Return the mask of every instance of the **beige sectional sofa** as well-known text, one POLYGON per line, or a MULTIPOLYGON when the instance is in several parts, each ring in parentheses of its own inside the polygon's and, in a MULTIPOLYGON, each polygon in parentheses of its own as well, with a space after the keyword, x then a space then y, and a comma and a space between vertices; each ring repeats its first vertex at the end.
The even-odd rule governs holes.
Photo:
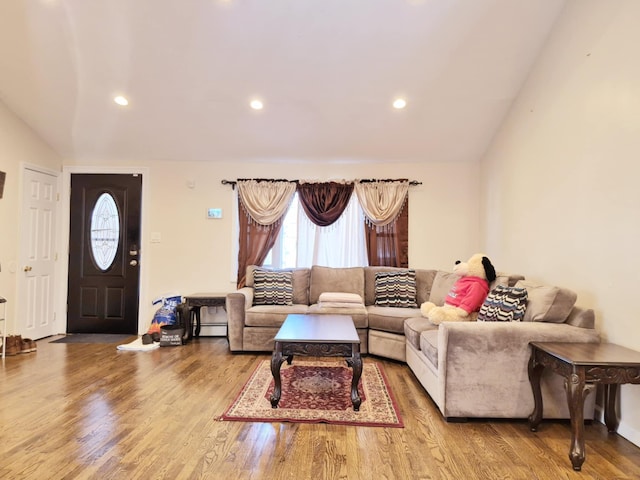
MULTIPOLYGON (((407 318, 421 317, 419 306, 430 299, 441 306, 448 291, 458 277, 452 273, 426 269, 415 269, 416 303, 414 308, 376 305, 376 274, 383 272, 405 272, 406 269, 387 267, 370 267, 336 268, 317 266, 306 268, 279 270, 292 273, 293 294, 291 305, 254 305, 254 272, 261 267, 248 266, 245 287, 227 296, 227 310, 230 351, 269 351, 273 349, 273 339, 288 313, 351 314, 361 339, 361 351, 404 362, 406 357, 404 323, 407 318), (325 307, 318 301, 323 292, 341 292, 358 294, 363 300, 363 305, 350 307, 325 307)), ((512 285, 524 276, 499 274, 491 287, 498 284, 512 285)))
POLYGON ((424 301, 428 300, 432 282, 437 271, 431 270, 415 270, 416 288, 416 306, 412 308, 379 306, 375 305, 375 275, 379 272, 403 270, 386 267, 333 268, 317 266, 287 270, 292 273, 293 293, 293 305, 254 305, 254 272, 257 267, 251 265, 247 270, 246 287, 227 295, 227 307, 229 342, 231 351, 268 351, 273 349, 273 338, 289 313, 344 314, 351 315, 361 340, 361 352, 374 354, 398 360, 404 361, 405 355, 404 320, 411 317, 420 317, 419 305, 424 301), (325 292, 338 292, 358 294, 363 300, 363 304, 343 307, 323 306, 319 301, 320 295, 325 292))
MULTIPOLYGON (((226 296, 230 348, 232 352, 273 350, 274 336, 289 313, 347 314, 352 316, 361 341, 361 351, 406 363, 446 418, 526 418, 533 411, 533 398, 528 380, 529 341, 599 342, 599 336, 594 327, 594 312, 575 306, 576 294, 566 289, 534 284, 526 281, 523 276, 499 274, 489 288, 501 285, 527 288, 529 299, 524 322, 483 322, 479 321, 449 322, 436 326, 421 315, 419 306, 427 300, 442 306, 446 295, 458 277, 450 272, 415 268, 416 306, 411 308, 376 305, 376 274, 380 272, 401 272, 407 270, 386 267, 329 268, 316 266, 290 270, 292 282, 292 300, 290 305, 254 305, 254 273, 257 267, 252 266, 247 268, 247 286, 226 296), (320 301, 323 292, 339 292, 357 294, 363 299, 363 304, 335 306, 320 301)), ((543 418, 569 418, 562 376, 545 374, 542 380, 543 418)), ((594 398, 587 398, 584 418, 593 418, 594 398)))

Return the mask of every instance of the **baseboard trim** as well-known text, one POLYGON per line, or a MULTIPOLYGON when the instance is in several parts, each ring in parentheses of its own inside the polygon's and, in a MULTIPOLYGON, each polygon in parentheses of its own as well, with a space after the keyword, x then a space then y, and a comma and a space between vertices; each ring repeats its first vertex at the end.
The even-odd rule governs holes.
POLYGON ((227 336, 227 324, 220 324, 216 325, 210 324, 208 325, 206 324, 201 325, 200 336, 205 336, 223 337, 227 336))
POLYGON ((617 433, 621 436, 635 445, 640 447, 640 431, 637 430, 631 427, 627 424, 625 422, 621 422, 618 428, 617 433))
MULTIPOLYGON (((633 428, 626 423, 621 418, 620 424, 618 428, 616 433, 638 447, 640 447, 640 431, 633 428)), ((600 405, 596 404, 594 416, 594 421, 596 420, 605 425, 604 418, 604 408, 600 405)))

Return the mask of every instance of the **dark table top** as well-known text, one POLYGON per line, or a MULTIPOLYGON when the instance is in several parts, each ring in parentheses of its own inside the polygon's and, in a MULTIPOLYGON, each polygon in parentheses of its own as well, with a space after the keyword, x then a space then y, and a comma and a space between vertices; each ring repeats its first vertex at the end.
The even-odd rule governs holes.
POLYGON ((575 365, 606 365, 629 366, 640 366, 640 352, 618 345, 610 343, 580 343, 558 342, 531 342, 531 345, 565 362, 575 365))
POLYGON ((360 340, 351 317, 347 315, 327 315, 289 314, 275 337, 275 341, 286 342, 329 343, 360 343, 360 340))
POLYGON ((228 293, 215 293, 205 292, 203 293, 196 293, 184 296, 185 299, 192 298, 218 298, 222 297, 226 298, 227 294, 228 293))

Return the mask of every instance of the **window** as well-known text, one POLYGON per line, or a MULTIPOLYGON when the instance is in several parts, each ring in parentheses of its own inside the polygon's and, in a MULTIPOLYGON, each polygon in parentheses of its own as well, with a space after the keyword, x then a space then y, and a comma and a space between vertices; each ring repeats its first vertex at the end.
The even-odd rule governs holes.
POLYGON ((91 250, 94 260, 97 265, 103 272, 110 268, 116 256, 120 236, 119 213, 114 199, 110 194, 105 192, 100 195, 92 211, 90 232, 91 250))
POLYGON ((283 221, 282 226, 274 247, 270 250, 262 266, 273 268, 296 268, 297 258, 298 212, 301 209, 299 203, 297 193, 294 197, 283 221))
POLYGON ((337 267, 368 266, 365 236, 364 215, 355 194, 351 198, 349 204, 340 218, 333 224, 327 227, 318 227, 310 221, 301 207, 296 194, 284 219, 280 233, 273 248, 269 253, 263 265, 273 268, 310 267, 314 265, 337 267))

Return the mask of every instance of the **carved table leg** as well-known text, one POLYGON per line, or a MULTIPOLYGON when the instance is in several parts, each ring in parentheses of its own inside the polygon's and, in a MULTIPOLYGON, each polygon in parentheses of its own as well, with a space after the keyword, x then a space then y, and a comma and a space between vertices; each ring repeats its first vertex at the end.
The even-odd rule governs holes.
POLYGON ((282 345, 277 341, 275 347, 272 357, 271 362, 271 369, 272 375, 274 379, 274 390, 270 398, 272 408, 277 408, 279 401, 281 397, 281 381, 280 370, 281 366, 284 361, 282 353, 282 345))
POLYGON ((201 308, 202 307, 198 306, 194 308, 196 322, 195 327, 195 331, 194 335, 196 338, 200 336, 201 326, 201 308))
POLYGON ((569 454, 569 458, 575 471, 580 471, 585 459, 584 420, 584 404, 586 396, 595 388, 593 384, 585 385, 584 376, 574 373, 566 380, 565 384, 570 414, 571 428, 571 445, 569 454))
POLYGON ((192 326, 191 311, 189 307, 184 304, 180 304, 177 308, 177 313, 180 319, 180 322, 184 328, 182 339, 182 344, 188 343, 192 338, 192 326))
POLYGON ((354 411, 358 411, 361 404, 361 399, 358 392, 358 387, 359 381, 361 377, 363 367, 361 358, 359 350, 359 346, 354 345, 351 360, 351 365, 353 370, 352 377, 351 394, 351 398, 353 405, 354 411))
POLYGON ((620 388, 620 384, 604 384, 604 396, 605 410, 604 415, 605 423, 610 433, 615 433, 619 425, 619 418, 617 414, 617 405, 616 405, 618 393, 620 388))
POLYGON ((543 403, 540 384, 541 376, 544 369, 544 366, 535 362, 535 348, 531 355, 528 366, 528 374, 534 398, 534 409, 528 419, 530 430, 535 432, 542 419, 543 409, 543 403))

